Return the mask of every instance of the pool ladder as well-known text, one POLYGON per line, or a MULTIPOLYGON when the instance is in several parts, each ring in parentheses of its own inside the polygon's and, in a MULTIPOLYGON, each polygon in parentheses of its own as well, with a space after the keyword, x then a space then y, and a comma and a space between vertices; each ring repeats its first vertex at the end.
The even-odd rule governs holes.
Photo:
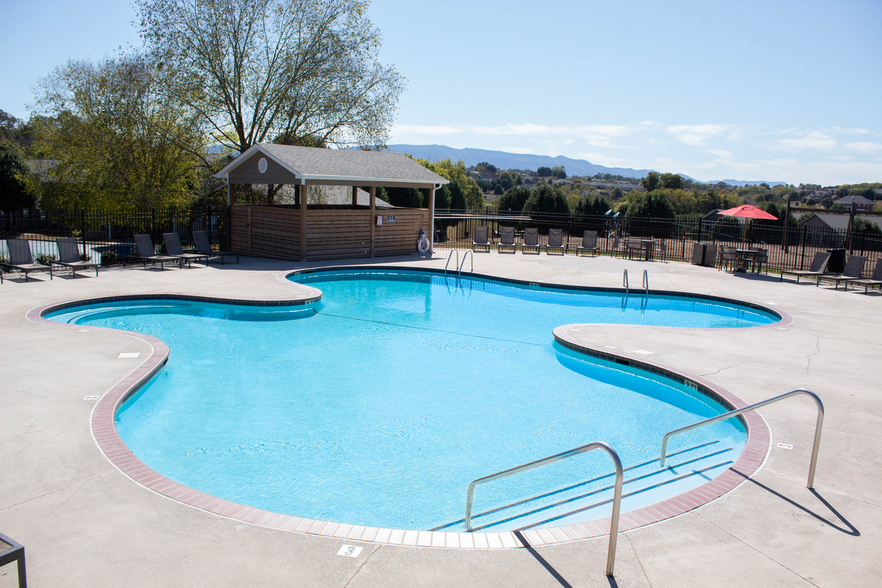
POLYGON ((466 250, 463 256, 462 263, 459 263, 459 258, 458 249, 452 249, 448 257, 444 270, 445 274, 447 273, 448 266, 455 253, 456 255, 455 269, 458 265, 457 271, 460 275, 467 259, 471 259, 470 269, 470 273, 474 272, 473 262, 474 260, 474 251, 471 249, 466 250))
MULTIPOLYGON (((644 290, 647 297, 649 293, 649 286, 648 271, 644 269, 642 281, 642 287, 644 290)), ((628 270, 624 268, 623 279, 623 287, 625 288, 626 296, 630 295, 629 294, 629 287, 628 270)))
MULTIPOLYGON (((585 445, 474 480, 468 486, 464 524, 467 532, 471 532, 472 507, 474 488, 478 485, 522 472, 595 449, 603 449, 609 454, 615 464, 616 476, 610 528, 610 535, 606 568, 606 575, 612 577, 614 570, 615 555, 624 473, 621 461, 615 450, 604 442, 593 442, 585 445)), ((659 462, 661 467, 665 468, 667 442, 670 437, 710 424, 728 419, 775 402, 798 395, 807 395, 815 401, 818 411, 807 485, 809 489, 813 489, 824 415, 823 403, 817 395, 806 389, 795 389, 790 392, 683 427, 668 432, 663 437, 659 462)))

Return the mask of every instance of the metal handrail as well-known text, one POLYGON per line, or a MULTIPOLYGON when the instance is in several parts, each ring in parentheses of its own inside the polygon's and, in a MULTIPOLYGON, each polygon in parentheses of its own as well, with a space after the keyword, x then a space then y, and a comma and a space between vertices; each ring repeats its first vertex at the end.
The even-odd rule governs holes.
POLYGON ((671 436, 735 416, 798 394, 804 394, 813 398, 817 405, 818 411, 810 468, 808 477, 807 488, 813 489, 814 478, 819 450, 820 439, 824 415, 824 408, 822 402, 818 396, 812 392, 805 389, 796 389, 787 393, 735 410, 669 432, 664 435, 661 447, 660 467, 664 467, 665 463, 667 441, 671 436))
POLYGON ((628 273, 627 269, 624 269, 623 276, 623 288, 624 286, 626 292, 626 296, 628 295, 629 291, 628 273))
POLYGON ((453 248, 448 256, 448 259, 445 265, 444 272, 446 275, 449 263, 455 252, 456 256, 456 263, 454 267, 458 267, 459 261, 458 249, 453 248))
POLYGON ((643 281, 642 285, 645 290, 646 295, 648 295, 649 291, 649 287, 648 272, 645 268, 643 274, 643 281))
POLYGON ((464 266, 467 258, 471 259, 470 269, 470 273, 474 273, 474 252, 471 248, 465 251, 463 257, 462 262, 459 267, 458 273, 462 274, 461 273, 464 266), (471 257, 468 255, 471 254, 471 257))
POLYGON ((621 460, 615 450, 605 442, 594 442, 554 455, 550 456, 474 480, 468 486, 465 517, 464 521, 467 533, 471 531, 471 517, 474 488, 478 485, 525 471, 595 449, 602 449, 608 453, 614 462, 616 473, 616 478, 610 527, 610 535, 606 571, 606 576, 613 576, 623 481, 623 468, 621 460))

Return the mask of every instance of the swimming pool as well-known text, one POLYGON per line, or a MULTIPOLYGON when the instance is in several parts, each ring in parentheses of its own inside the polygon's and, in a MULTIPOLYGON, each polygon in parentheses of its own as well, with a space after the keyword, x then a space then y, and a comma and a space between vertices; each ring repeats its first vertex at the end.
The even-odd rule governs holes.
MULTIPOLYGON (((301 274, 294 279, 323 289, 323 301, 308 307, 256 308, 181 300, 127 301, 71 308, 52 315, 53 320, 145 332, 166 342, 172 350, 170 363, 117 412, 117 428, 128 446, 150 467, 179 482, 210 494, 271 511, 379 527, 458 530, 467 484, 474 478, 595 440, 608 440, 632 469, 631 509, 657 501, 675 484, 678 492, 697 486, 734 461, 744 443, 743 426, 725 423, 683 444, 678 468, 653 472, 659 440, 665 431, 724 410, 693 388, 614 363, 585 357, 553 343, 550 330, 563 323, 608 322, 705 327, 765 325, 779 318, 759 309, 694 298, 677 298, 674 310, 663 297, 625 297, 613 292, 586 292, 406 272, 350 270, 301 274), (620 422, 608 417, 617 413, 640 425, 641 435, 619 435, 620 422), (503 319, 489 320, 491 308, 503 319)), ((601 456, 586 455, 498 488, 482 489, 476 507, 485 510, 519 501, 526 495, 555 493, 480 523, 487 530, 553 525, 604 516, 603 490, 609 468, 601 456), (593 459, 600 468, 587 476, 593 459)))

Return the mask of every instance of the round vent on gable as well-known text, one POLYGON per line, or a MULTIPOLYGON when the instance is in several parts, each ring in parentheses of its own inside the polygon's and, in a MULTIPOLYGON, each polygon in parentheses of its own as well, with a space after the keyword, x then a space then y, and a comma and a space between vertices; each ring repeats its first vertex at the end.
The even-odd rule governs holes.
POLYGON ((267 169, 267 161, 265 158, 261 158, 258 163, 258 168, 260 173, 265 173, 267 169))

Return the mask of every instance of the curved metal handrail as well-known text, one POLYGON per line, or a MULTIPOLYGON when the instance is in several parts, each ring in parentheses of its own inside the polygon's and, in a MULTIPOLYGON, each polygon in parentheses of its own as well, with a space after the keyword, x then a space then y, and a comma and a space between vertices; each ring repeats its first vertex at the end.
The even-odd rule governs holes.
POLYGON ((623 287, 625 288, 626 296, 628 295, 629 291, 629 286, 628 273, 627 269, 624 269, 623 276, 623 287))
POLYGON ((817 395, 805 389, 796 389, 787 393, 735 410, 668 432, 664 435, 661 447, 660 462, 660 467, 664 467, 665 463, 667 441, 669 437, 709 424, 730 418, 741 414, 798 394, 804 394, 810 396, 816 403, 818 411, 810 468, 808 477, 807 488, 812 489, 813 487, 824 415, 823 403, 817 395))
POLYGON ((595 449, 602 449, 608 453, 614 462, 616 473, 616 477, 610 527, 610 535, 606 571, 606 576, 613 576, 619 519, 623 481, 623 468, 622 463, 616 451, 605 442, 594 442, 557 454, 550 456, 474 480, 470 484, 468 488, 464 523, 467 532, 471 532, 471 517, 474 488, 478 485, 525 471, 595 449))
POLYGON ((645 293, 648 297, 649 291, 649 286, 648 271, 644 268, 642 287, 645 289, 645 293))
POLYGON ((471 259, 470 269, 470 273, 474 273, 474 252, 471 248, 465 251, 462 261, 457 272, 461 274, 463 268, 467 259, 471 259))
POLYGON ((459 264, 459 260, 458 249, 453 248, 448 256, 448 259, 445 265, 444 272, 446 275, 449 263, 454 254, 456 254, 456 262, 454 267, 457 267, 459 264))

